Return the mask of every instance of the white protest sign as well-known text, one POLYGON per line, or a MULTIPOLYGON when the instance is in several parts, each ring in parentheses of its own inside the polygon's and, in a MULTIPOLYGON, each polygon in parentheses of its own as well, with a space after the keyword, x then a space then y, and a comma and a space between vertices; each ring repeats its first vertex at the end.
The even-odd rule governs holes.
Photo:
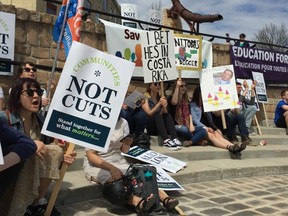
POLYGON ((143 66, 144 82, 147 83, 174 80, 177 78, 176 68, 175 64, 174 47, 173 31, 167 30, 161 31, 149 31, 141 32, 141 42, 142 58, 143 66))
POLYGON ((225 65, 227 66, 222 66, 204 69, 202 71, 200 81, 202 98, 203 102, 204 110, 206 112, 228 109, 239 108, 237 91, 236 89, 236 85, 234 72, 233 65, 225 65))
MULTIPOLYGON (((15 37, 15 14, 10 13, 0 12, 0 36, 1 34, 0 41, 0 59, 10 61, 14 61, 14 57, 15 37)), ((13 65, 8 64, 4 63, 0 63, 0 75, 13 75, 14 68, 13 65)))
POLYGON ((130 62, 114 56, 110 55, 78 42, 74 41, 65 64, 50 107, 42 129, 43 134, 60 139, 98 151, 107 151, 110 142, 110 138, 119 116, 120 111, 134 68, 134 64, 130 62))
MULTIPOLYGON (((245 98, 249 99, 250 101, 251 97, 251 86, 253 82, 251 79, 240 79, 237 78, 237 82, 241 83, 242 84, 242 88, 241 93, 242 95, 242 93, 245 89, 244 85, 243 87, 243 82, 246 80, 246 81, 248 85, 248 90, 246 96, 245 94, 245 98)), ((256 106, 258 111, 260 111, 258 103, 256 96, 255 94, 255 106, 256 106)))
POLYGON ((142 62, 141 41, 140 34, 143 30, 136 29, 110 22, 100 19, 100 20, 105 26, 107 49, 108 53, 132 62, 135 63, 135 68, 132 76, 139 77, 143 77, 142 62), (115 35, 117 35, 117 40, 115 40, 115 35))
POLYGON ((202 37, 193 35, 181 34, 175 34, 174 36, 175 62, 177 69, 195 70, 198 71, 202 69, 202 37))
POLYGON ((268 103, 267 93, 266 88, 266 86, 263 74, 258 72, 253 72, 252 70, 252 75, 254 80, 257 81, 257 85, 256 85, 255 89, 257 96, 259 102, 262 103, 268 103))
POLYGON ((157 182, 158 188, 167 191, 180 190, 184 190, 180 184, 176 181, 165 171, 160 167, 159 166, 155 166, 157 170, 157 182))
POLYGON ((1 141, 0 143, 0 164, 4 165, 2 164, 4 164, 3 151, 2 153, 1 141))
POLYGON ((187 164, 184 162, 169 156, 149 150, 141 148, 137 146, 133 146, 126 154, 122 153, 123 155, 140 160, 141 161, 157 166, 159 166, 166 170, 170 172, 175 173, 184 168, 187 164))

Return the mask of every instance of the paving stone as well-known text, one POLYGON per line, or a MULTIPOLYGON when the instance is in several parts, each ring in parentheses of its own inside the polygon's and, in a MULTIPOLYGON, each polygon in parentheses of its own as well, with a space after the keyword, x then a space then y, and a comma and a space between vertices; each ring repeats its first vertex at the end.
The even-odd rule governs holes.
POLYGON ((262 213, 269 214, 276 213, 278 210, 274 208, 268 207, 264 207, 262 208, 258 208, 254 210, 258 211, 262 213))
POLYGON ((246 209, 250 208, 248 207, 250 206, 239 203, 235 203, 233 204, 229 204, 224 206, 224 208, 232 211, 236 211, 246 209))
POLYGON ((253 191, 249 193, 255 196, 263 196, 271 194, 272 193, 270 193, 266 191, 253 191))
POLYGON ((249 211, 243 211, 233 214, 233 216, 259 216, 264 214, 260 214, 256 212, 248 210, 249 211))
POLYGON ((208 209, 200 212, 203 213, 207 215, 216 215, 214 216, 219 215, 224 215, 229 213, 229 211, 224 210, 217 208, 211 208, 213 209, 208 209))
POLYGON ((214 198, 210 199, 210 200, 220 204, 227 203, 234 201, 236 200, 234 199, 233 199, 226 197, 216 197, 218 198, 214 198))

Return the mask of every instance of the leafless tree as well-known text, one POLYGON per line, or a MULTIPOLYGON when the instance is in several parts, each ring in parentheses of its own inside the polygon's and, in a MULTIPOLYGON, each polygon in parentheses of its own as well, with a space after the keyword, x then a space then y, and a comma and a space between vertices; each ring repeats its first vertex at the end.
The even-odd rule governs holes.
MULTIPOLYGON (((258 41, 263 43, 281 45, 279 46, 284 46, 288 47, 288 30, 284 24, 283 23, 279 26, 276 25, 272 23, 271 24, 267 24, 260 30, 258 32, 255 36, 257 40, 258 41)), ((257 47, 262 48, 280 51, 287 51, 287 48, 276 47, 269 45, 258 45, 257 43, 257 47)))

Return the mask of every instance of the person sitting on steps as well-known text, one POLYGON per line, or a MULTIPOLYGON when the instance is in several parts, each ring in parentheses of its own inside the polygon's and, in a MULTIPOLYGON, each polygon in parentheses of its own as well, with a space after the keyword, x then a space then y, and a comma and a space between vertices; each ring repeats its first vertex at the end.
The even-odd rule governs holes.
POLYGON ((286 128, 286 133, 288 136, 288 90, 283 90, 281 93, 282 100, 280 100, 277 104, 275 111, 274 124, 275 122, 276 127, 282 128, 286 128))

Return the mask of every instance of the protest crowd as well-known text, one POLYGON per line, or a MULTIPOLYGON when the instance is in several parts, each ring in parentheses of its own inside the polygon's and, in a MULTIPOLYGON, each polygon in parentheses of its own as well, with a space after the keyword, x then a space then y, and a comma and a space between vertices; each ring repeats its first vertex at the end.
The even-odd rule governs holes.
MULTIPOLYGON (((110 107, 113 96, 116 100, 117 91, 107 87, 100 90, 106 95, 100 99, 106 105, 101 108, 100 120, 107 119, 111 116, 116 116, 114 128, 107 126, 111 131, 105 151, 96 150, 89 146, 85 146, 85 157, 83 167, 86 179, 90 182, 102 185, 103 195, 111 204, 124 206, 128 204, 132 207, 138 215, 167 215, 167 212, 176 210, 180 202, 176 198, 168 196, 157 184, 157 171, 154 165, 144 164, 140 161, 135 164, 129 163, 124 155, 135 147, 147 150, 153 150, 151 143, 151 137, 157 137, 159 141, 158 145, 172 151, 183 151, 194 146, 213 146, 227 151, 232 159, 240 160, 248 147, 259 145, 252 139, 255 133, 257 106, 256 88, 259 81, 251 79, 237 79, 235 71, 228 67, 219 69, 211 77, 210 87, 217 89, 217 99, 206 98, 204 92, 208 91, 201 80, 196 85, 191 83, 189 78, 179 75, 170 80, 153 79, 141 84, 146 87, 145 91, 127 91, 129 85, 133 86, 133 80, 128 82, 119 107, 110 107), (227 101, 231 99, 230 95, 224 97, 221 91, 226 88, 234 92, 237 97, 237 102, 230 103, 227 109, 217 109, 221 104, 217 102, 226 97, 227 101), (130 96, 137 93, 137 101, 130 96), (214 110, 205 111, 210 105, 214 110), (117 110, 116 115, 110 110, 117 110)), ((47 191, 52 182, 61 179, 60 170, 63 164, 68 166, 74 163, 77 156, 76 152, 67 150, 70 142, 52 136, 44 135, 41 131, 48 128, 53 107, 50 103, 57 100, 53 95, 61 86, 54 80, 46 84, 46 89, 37 81, 38 65, 31 62, 22 62, 13 73, 18 75, 8 92, 5 105, 3 91, 0 86, 0 138, 3 162, 0 166, 0 207, 1 215, 17 216, 44 215, 48 205, 47 191)), ((288 90, 281 91, 281 99, 276 107, 274 122, 276 127, 285 128, 288 136, 288 90)), ((101 97, 100 91, 95 91, 95 95, 89 94, 89 89, 95 86, 100 89, 100 83, 90 83, 81 76, 82 86, 77 78, 71 75, 71 82, 66 89, 71 90, 73 85, 80 94, 84 85, 86 96, 95 100, 101 97)), ((70 114, 69 109, 76 98, 70 93, 65 95, 67 112, 63 116, 70 114)), ((234 46, 249 47, 244 40, 246 36, 242 32, 240 36, 241 40, 234 46)), ((169 74, 159 70, 154 77, 169 78, 169 74)), ((52 205, 51 216, 58 216, 62 214, 52 205)), ((80 112, 86 111, 76 102, 75 109, 80 112)), ((113 70, 114 84, 119 81, 113 70)), ((100 105, 91 101, 95 108, 90 114, 100 105)), ((193 58, 191 53, 184 58, 193 58)), ((171 67, 177 75, 177 70, 171 67)), ((65 130, 70 130, 68 125, 65 130)))

